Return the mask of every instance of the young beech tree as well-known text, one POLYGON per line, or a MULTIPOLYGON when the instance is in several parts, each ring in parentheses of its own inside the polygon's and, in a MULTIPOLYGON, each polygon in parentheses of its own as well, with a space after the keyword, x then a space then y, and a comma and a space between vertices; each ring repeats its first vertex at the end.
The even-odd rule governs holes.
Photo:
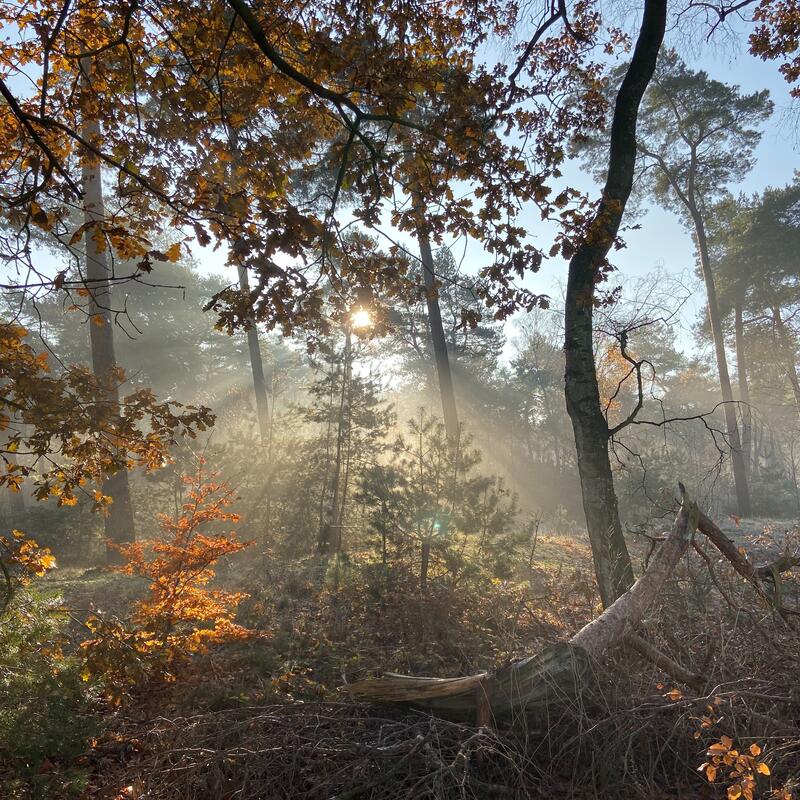
POLYGON ((117 571, 144 579, 149 583, 147 595, 136 603, 131 619, 124 622, 99 613, 86 621, 93 637, 81 643, 86 659, 85 677, 102 675, 109 693, 117 701, 128 690, 149 679, 175 680, 175 668, 183 665, 193 653, 204 653, 212 645, 247 637, 251 633, 235 622, 236 607, 247 595, 218 588, 212 584, 219 561, 248 547, 252 543, 239 541, 235 530, 221 531, 220 525, 239 523, 239 516, 228 510, 235 500, 233 490, 204 474, 202 461, 195 474, 183 477, 186 488, 186 499, 175 517, 161 513, 157 518, 164 535, 160 539, 119 545, 123 565, 117 571))

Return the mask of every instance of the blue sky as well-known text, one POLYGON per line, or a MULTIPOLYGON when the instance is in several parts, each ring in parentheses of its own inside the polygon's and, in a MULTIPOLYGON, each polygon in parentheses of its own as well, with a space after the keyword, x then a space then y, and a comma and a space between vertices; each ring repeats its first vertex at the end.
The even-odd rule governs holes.
MULTIPOLYGON (((740 28, 736 35, 711 43, 695 43, 687 53, 685 35, 673 31, 666 43, 677 48, 691 68, 705 70, 711 78, 739 86, 747 93, 768 89, 776 109, 765 126, 763 136, 756 152, 756 165, 741 184, 728 187, 733 192, 758 192, 769 186, 781 186, 791 181, 796 170, 800 169, 800 153, 798 149, 797 108, 790 95, 790 88, 778 71, 778 63, 761 61, 748 52, 745 28, 740 28)), ((641 216, 636 219, 641 228, 623 233, 627 248, 613 254, 612 260, 619 270, 610 277, 609 286, 623 286, 623 295, 626 289, 654 272, 675 276, 682 285, 695 290, 682 308, 680 316, 683 329, 678 338, 679 346, 694 351, 695 345, 690 329, 704 311, 704 289, 694 273, 695 263, 693 242, 690 234, 675 215, 652 204, 643 203, 641 216)), ((556 306, 563 290, 567 265, 562 258, 546 261, 541 271, 525 282, 532 290, 552 295, 556 306)), ((564 171, 567 183, 597 196, 600 188, 591 175, 585 174, 578 163, 570 163, 564 171)), ((545 241, 546 232, 533 227, 531 231, 540 245, 545 241)))

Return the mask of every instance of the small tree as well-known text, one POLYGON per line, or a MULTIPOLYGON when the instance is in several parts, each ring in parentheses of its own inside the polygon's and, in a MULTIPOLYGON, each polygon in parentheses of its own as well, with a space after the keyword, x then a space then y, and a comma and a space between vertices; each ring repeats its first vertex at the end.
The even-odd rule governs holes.
POLYGON ((440 573, 448 575, 454 580, 468 568, 482 563, 490 569, 505 573, 508 554, 514 543, 512 526, 517 516, 516 499, 497 478, 482 475, 476 470, 482 458, 464 432, 455 443, 447 435, 445 427, 439 420, 420 409, 419 414, 408 422, 407 435, 397 438, 391 465, 369 473, 362 487, 362 497, 373 505, 372 527, 381 534, 382 561, 388 561, 387 545, 393 542, 398 552, 419 558, 419 584, 422 592, 426 591, 432 562, 438 561, 440 573))
POLYGON ((384 450, 384 439, 394 419, 393 411, 379 397, 379 385, 372 377, 353 374, 353 367, 358 358, 360 343, 354 343, 349 332, 343 350, 326 348, 322 373, 309 387, 310 403, 300 409, 305 420, 319 426, 319 434, 310 441, 312 449, 309 461, 317 472, 316 481, 309 475, 309 481, 319 486, 318 509, 318 551, 322 556, 341 552, 343 527, 346 523, 352 488, 364 471, 374 464, 384 450))
POLYGON ((92 674, 104 677, 116 694, 129 683, 137 683, 142 674, 170 678, 174 676, 173 668, 192 654, 205 652, 209 645, 245 637, 249 632, 234 622, 236 608, 246 595, 209 587, 219 560, 245 549, 251 543, 238 541, 234 531, 220 532, 212 529, 220 523, 237 523, 239 516, 227 510, 234 501, 233 492, 225 485, 205 478, 201 464, 196 473, 182 478, 187 487, 186 498, 179 516, 157 515, 164 535, 162 539, 118 545, 125 563, 117 568, 119 572, 144 578, 149 582, 148 596, 136 603, 134 614, 127 624, 97 616, 89 619, 87 625, 96 635, 83 643, 87 656, 87 677, 92 674))

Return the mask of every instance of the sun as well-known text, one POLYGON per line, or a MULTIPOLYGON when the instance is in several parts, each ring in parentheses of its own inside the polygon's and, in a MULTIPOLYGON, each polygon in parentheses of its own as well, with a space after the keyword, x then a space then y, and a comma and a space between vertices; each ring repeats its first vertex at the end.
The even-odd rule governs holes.
POLYGON ((355 329, 361 329, 371 327, 373 323, 370 313, 367 309, 360 308, 353 311, 350 316, 351 326, 355 329))

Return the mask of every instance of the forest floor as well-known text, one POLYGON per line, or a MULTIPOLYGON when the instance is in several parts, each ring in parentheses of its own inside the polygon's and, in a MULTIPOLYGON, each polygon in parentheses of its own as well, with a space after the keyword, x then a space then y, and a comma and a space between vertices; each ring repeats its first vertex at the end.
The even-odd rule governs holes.
MULTIPOLYGON (((128 691, 120 700, 96 699, 97 732, 70 765, 46 762, 40 775, 10 797, 28 800, 73 797, 154 800, 260 800, 301 798, 486 798, 503 797, 602 798, 735 797, 742 778, 726 767, 712 785, 698 768, 707 760, 706 750, 732 740, 741 751, 755 745, 767 754, 772 776, 756 775, 752 798, 785 798, 775 792, 800 780, 800 739, 789 731, 800 722, 800 637, 794 623, 766 610, 743 581, 716 559, 712 576, 699 556, 690 556, 644 627, 648 640, 704 677, 704 687, 687 688, 628 650, 610 653, 591 686, 573 704, 549 710, 547 718, 526 716, 496 721, 491 729, 437 719, 410 709, 354 703, 338 689, 349 680, 382 670, 442 676, 463 675, 491 669, 565 639, 598 613, 589 549, 580 536, 542 534, 530 563, 508 580, 432 581, 422 596, 412 566, 398 569, 388 585, 366 554, 352 554, 351 569, 319 584, 308 563, 290 564, 273 557, 233 561, 224 580, 251 595, 241 604, 239 621, 253 632, 249 638, 189 659, 175 679, 128 691), (68 783, 51 779, 69 770, 80 770, 82 781, 68 783)), ((71 613, 70 636, 75 643, 86 635, 82 620, 97 612, 123 617, 147 587, 136 579, 95 568, 64 567, 45 579, 71 613)), ((760 555, 772 553, 797 532, 789 524, 747 520, 724 525, 727 535, 760 555)), ((797 606, 800 587, 790 579, 784 588, 786 602, 797 606)), ((639 560, 646 552, 646 541, 633 544, 639 560)))

